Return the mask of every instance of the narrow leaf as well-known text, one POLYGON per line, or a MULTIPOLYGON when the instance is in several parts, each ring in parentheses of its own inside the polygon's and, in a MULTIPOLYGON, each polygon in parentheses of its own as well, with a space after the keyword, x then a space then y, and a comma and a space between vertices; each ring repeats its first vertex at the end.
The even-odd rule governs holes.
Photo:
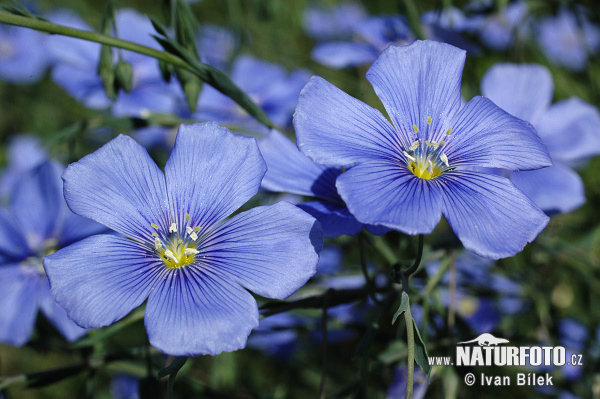
POLYGON ((398 309, 394 315, 392 320, 392 324, 394 324, 397 318, 408 309, 410 305, 409 300, 409 296, 405 293, 407 292, 402 292, 401 301, 400 305, 398 309))

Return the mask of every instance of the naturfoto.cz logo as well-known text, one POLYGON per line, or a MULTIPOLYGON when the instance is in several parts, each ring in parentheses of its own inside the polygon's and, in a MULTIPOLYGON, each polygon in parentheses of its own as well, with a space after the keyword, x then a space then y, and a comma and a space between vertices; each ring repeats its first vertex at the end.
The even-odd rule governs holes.
MULTIPOLYGON (((524 367, 557 366, 583 366, 582 354, 573 354, 568 359, 564 346, 505 346, 509 341, 503 338, 498 338, 489 333, 485 333, 472 340, 457 343, 455 358, 445 357, 432 357, 428 358, 430 366, 520 366, 524 367)), ((552 385, 552 377, 547 373, 540 375, 533 373, 517 373, 516 380, 516 385, 552 385)), ((511 385, 510 376, 487 376, 481 372, 480 385, 511 385)), ((466 384, 470 386, 476 384, 476 376, 469 372, 464 379, 466 384)))

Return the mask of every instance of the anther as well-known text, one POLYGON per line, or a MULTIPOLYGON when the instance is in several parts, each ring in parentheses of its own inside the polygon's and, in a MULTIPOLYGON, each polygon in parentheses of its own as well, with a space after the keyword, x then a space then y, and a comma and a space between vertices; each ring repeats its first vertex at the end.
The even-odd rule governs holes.
POLYGON ((446 135, 449 136, 451 134, 452 130, 452 128, 450 128, 446 131, 446 135))
POLYGON ((428 116, 427 119, 427 124, 430 125, 431 125, 432 121, 432 120, 431 116, 428 116))
POLYGON ((440 158, 444 163, 447 166, 445 167, 449 167, 449 164, 448 159, 445 153, 442 153, 440 156, 440 158))
POLYGON ((413 129, 415 133, 418 133, 419 131, 419 127, 418 129, 417 125, 413 125, 413 129))
POLYGON ((416 162, 416 159, 410 155, 405 151, 403 151, 403 154, 409 159, 414 162, 416 162))
POLYGON ((151 227, 152 227, 157 230, 159 229, 159 226, 157 224, 153 223, 151 223, 151 227))
POLYGON ((431 142, 429 141, 425 141, 425 142, 427 146, 431 146, 431 142))

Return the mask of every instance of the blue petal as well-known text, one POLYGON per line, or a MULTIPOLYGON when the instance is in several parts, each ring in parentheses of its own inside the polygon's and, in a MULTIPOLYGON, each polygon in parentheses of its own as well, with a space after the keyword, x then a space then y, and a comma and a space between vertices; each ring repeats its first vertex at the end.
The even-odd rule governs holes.
POLYGON ((375 235, 379 235, 380 236, 385 234, 391 230, 391 229, 388 228, 384 226, 368 224, 364 226, 368 232, 375 235))
POLYGON ((445 174, 439 179, 444 192, 443 203, 443 212, 450 225, 467 250, 486 258, 495 259, 512 256, 521 251, 528 242, 532 242, 548 223, 549 218, 535 206, 533 202, 517 189, 506 179, 498 176, 481 174, 467 171, 455 171, 445 174))
POLYGON ((335 186, 335 181, 341 170, 327 167, 316 163, 299 151, 292 141, 276 130, 272 130, 265 138, 259 141, 259 147, 267 166, 267 171, 262 182, 262 186, 269 191, 284 192, 309 196, 314 196, 335 201, 341 201, 335 186))
POLYGON ((44 277, 44 285, 40 284, 39 295, 39 305, 42 312, 45 316, 70 343, 78 339, 87 333, 87 330, 80 327, 68 317, 66 311, 57 304, 51 293, 48 281, 44 277))
POLYGON ((232 68, 232 80, 241 88, 246 92, 254 94, 261 93, 274 82, 284 80, 287 75, 285 69, 279 65, 275 64, 247 55, 243 55, 237 58, 232 68))
POLYGON ((450 167, 463 166, 475 166, 506 169, 511 170, 524 170, 535 169, 552 165, 550 157, 546 148, 534 128, 527 122, 514 117, 501 109, 488 99, 481 97, 475 97, 463 107, 453 120, 452 132, 446 139, 445 153, 448 158, 450 167))
POLYGON ((25 233, 16 222, 14 216, 5 209, 0 207, 0 255, 10 258, 23 259, 31 254, 25 233))
POLYGON ((405 45, 413 42, 414 38, 405 20, 402 16, 394 15, 381 15, 363 19, 363 20, 357 23, 354 29, 356 36, 370 44, 379 52, 383 51, 389 44, 405 45))
POLYGON ((179 226, 186 226, 186 213, 190 215, 190 226, 200 227, 199 236, 210 227, 232 213, 258 192, 261 180, 265 173, 266 167, 255 140, 251 138, 233 134, 228 129, 221 127, 216 122, 180 126, 173 150, 165 168, 169 196, 173 215, 178 218, 179 226))
POLYGON ((200 243, 201 261, 205 268, 213 268, 226 275, 244 287, 262 296, 273 298, 284 299, 300 288, 315 273, 318 260, 318 254, 322 246, 322 231, 318 222, 312 217, 292 204, 281 202, 274 205, 258 207, 237 215, 209 233, 200 243))
POLYGON ((15 218, 20 224, 22 231, 26 232, 30 246, 34 249, 39 249, 44 240, 54 236, 60 219, 67 210, 64 201, 60 176, 64 168, 55 162, 46 162, 35 169, 22 175, 20 180, 17 184, 11 199, 11 210, 15 218))
POLYGON ((570 212, 576 209, 585 203, 585 196, 583 183, 578 174, 564 165, 556 164, 552 167, 531 171, 515 172, 510 175, 510 180, 541 209, 547 213, 553 213, 557 212, 564 213, 570 212))
POLYGON ((362 223, 381 225, 413 235, 430 233, 439 221, 441 216, 442 201, 438 187, 430 181, 426 181, 418 178, 406 169, 394 163, 382 161, 378 162, 374 161, 357 165, 338 177, 337 183, 338 191, 348 206, 351 213, 362 223))
POLYGON ((312 51, 311 56, 314 60, 328 67, 339 69, 347 67, 358 66, 373 63, 379 54, 379 51, 371 45, 364 43, 336 41, 318 44, 312 51))
POLYGON ((352 236, 359 233, 363 229, 363 224, 357 221, 355 217, 350 212, 346 206, 341 206, 337 204, 325 201, 311 201, 296 205, 301 209, 313 216, 321 223, 323 230, 324 238, 332 238, 344 235, 352 236))
POLYGON ((63 174, 64 186, 64 195, 68 205, 74 213, 90 218, 129 237, 153 242, 152 235, 155 231, 151 226, 152 223, 158 225, 162 231, 169 231, 167 192, 164 175, 147 153, 145 149, 128 136, 120 135, 95 152, 70 165, 63 174))
POLYGON ((496 64, 486 72, 482 79, 481 86, 482 95, 490 99, 497 105, 512 115, 536 125, 539 118, 550 105, 553 95, 554 87, 552 77, 548 69, 542 65, 532 64, 507 64, 496 64))
POLYGON ((451 126, 447 126, 448 121, 461 104, 460 91, 461 78, 466 52, 447 44, 431 41, 418 41, 409 46, 389 46, 380 56, 367 72, 366 77, 370 81, 396 128, 402 135, 404 141, 403 148, 408 148, 413 141, 414 134, 413 125, 417 126, 420 131, 431 130, 438 132, 444 132, 451 126), (428 117, 432 118, 428 126, 428 117))
POLYGON ((79 216, 67 210, 62 222, 60 229, 57 235, 59 240, 58 245, 59 248, 63 248, 73 243, 89 236, 102 233, 107 233, 109 229, 105 226, 87 218, 79 216))
POLYGON ((48 155, 45 149, 41 146, 40 139, 36 136, 22 134, 9 138, 8 153, 8 164, 1 176, 0 181, 0 197, 10 197, 15 184, 20 180, 22 173, 26 172, 38 166, 48 159, 48 155))
POLYGON ((536 127, 540 136, 543 140, 554 160, 567 162, 580 160, 600 154, 600 114, 597 108, 578 98, 570 98, 552 105, 542 117, 536 127))
POLYGON ((30 270, 26 270, 20 265, 17 264, 13 265, 4 265, 0 267, 0 342, 6 343, 11 345, 20 346, 26 343, 29 339, 33 330, 38 309, 37 298, 40 278, 35 271, 31 274, 30 270))
POLYGON ((304 11, 303 25, 309 36, 322 40, 337 37, 351 36, 353 27, 360 21, 366 17, 367 14, 362 4, 351 2, 341 2, 332 7, 328 8, 324 7, 320 4, 314 6, 310 6, 304 11))
POLYGON ((110 235, 97 235, 83 239, 44 258, 43 263, 50 282, 51 290, 58 304, 66 310, 68 317, 84 328, 96 328, 109 325, 122 318, 146 299, 162 275, 168 270, 155 254, 154 250, 134 241, 110 235))
POLYGON ((342 166, 368 160, 386 158, 395 158, 397 153, 401 152, 396 132, 379 111, 350 96, 320 77, 312 77, 301 93, 294 117, 294 126, 296 133, 298 148, 317 163, 334 166, 342 166))
POLYGON ((258 327, 258 311, 256 302, 250 294, 229 278, 222 276, 219 270, 184 267, 175 272, 168 273, 149 298, 146 309, 145 323, 150 343, 159 350, 167 354, 177 356, 215 355, 224 351, 233 351, 243 348, 252 329, 258 327))

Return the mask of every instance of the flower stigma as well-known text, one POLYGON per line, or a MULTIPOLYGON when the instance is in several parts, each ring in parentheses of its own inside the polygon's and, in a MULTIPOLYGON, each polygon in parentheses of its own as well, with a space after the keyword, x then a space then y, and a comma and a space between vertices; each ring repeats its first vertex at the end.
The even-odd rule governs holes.
MULTIPOLYGON (((443 151, 446 141, 437 141, 430 139, 434 137, 434 133, 430 134, 429 130, 432 123, 432 117, 428 116, 426 120, 426 129, 420 130, 416 124, 412 126, 414 132, 416 136, 412 143, 403 153, 406 159, 406 164, 409 170, 416 176, 422 179, 431 180, 451 169, 449 163, 448 157, 443 151)), ((449 136, 453 130, 450 128, 445 132, 444 137, 449 136)))
POLYGON ((195 257, 199 252, 196 245, 198 227, 194 228, 187 226, 184 233, 179 230, 176 223, 172 223, 169 227, 169 232, 162 237, 157 233, 153 233, 154 241, 154 250, 168 269, 176 269, 190 265, 195 262, 195 257))

